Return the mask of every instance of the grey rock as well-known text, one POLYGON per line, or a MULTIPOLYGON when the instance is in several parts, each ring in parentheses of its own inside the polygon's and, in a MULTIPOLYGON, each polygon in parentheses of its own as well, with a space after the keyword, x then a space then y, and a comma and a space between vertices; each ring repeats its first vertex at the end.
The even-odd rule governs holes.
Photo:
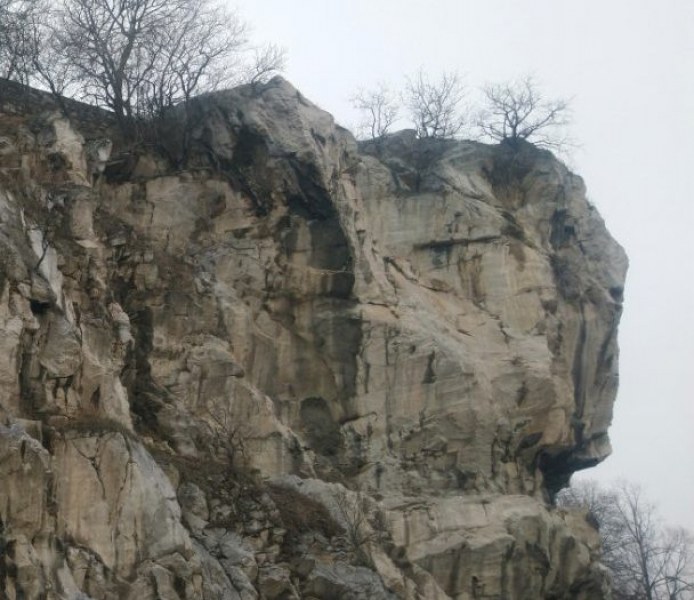
MULTIPOLYGON (((121 164, 119 173, 103 168, 110 150, 105 142, 109 120, 90 137, 96 110, 71 111, 72 121, 45 108, 51 101, 41 96, 37 135, 22 125, 3 129, 0 190, 0 422, 31 421, 36 440, 17 427, 0 428, 0 519, 5 547, 17 548, 0 595, 38 597, 52 589, 60 600, 82 593, 94 597, 258 598, 299 594, 320 598, 562 598, 609 598, 605 576, 597 560, 596 532, 545 504, 575 470, 596 464, 610 452, 608 433, 617 383, 617 331, 627 259, 586 197, 584 182, 548 153, 526 144, 518 149, 460 141, 418 140, 407 131, 364 146, 279 77, 268 83, 205 95, 191 102, 191 161, 181 173, 151 153, 121 164), (8 172, 23 164, 22 186, 8 172), (294 577, 303 578, 301 591, 292 589, 294 577), (371 568, 345 564, 356 557, 371 568)), ((12 123, 29 119, 12 108, 12 123)))

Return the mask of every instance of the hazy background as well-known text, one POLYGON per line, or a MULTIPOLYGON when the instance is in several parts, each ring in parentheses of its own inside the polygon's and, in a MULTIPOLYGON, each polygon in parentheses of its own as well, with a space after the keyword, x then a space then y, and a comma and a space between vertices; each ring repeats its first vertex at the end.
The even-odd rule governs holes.
POLYGON ((581 476, 605 482, 622 477, 642 484, 668 521, 694 529, 694 274, 692 244, 694 233, 694 3, 690 0, 586 0, 582 2, 553 0, 300 0, 242 0, 235 5, 254 26, 256 39, 284 45, 290 58, 285 76, 307 96, 349 127, 359 122, 348 99, 360 87, 374 87, 380 80, 401 87, 404 77, 422 68, 435 76, 443 70, 459 70, 470 88, 533 73, 548 96, 571 98, 574 116, 572 134, 582 145, 572 153, 571 166, 585 178, 590 200, 598 207, 614 237, 626 248, 630 261, 621 331, 620 388, 611 435, 614 453, 605 463, 581 476))

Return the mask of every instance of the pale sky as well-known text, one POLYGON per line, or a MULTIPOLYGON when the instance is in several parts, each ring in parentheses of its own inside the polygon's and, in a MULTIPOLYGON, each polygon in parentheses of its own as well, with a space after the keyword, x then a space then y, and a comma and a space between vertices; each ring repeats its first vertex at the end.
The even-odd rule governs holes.
POLYGON ((359 121, 348 100, 359 87, 370 88, 382 80, 400 87, 405 76, 422 68, 434 74, 457 69, 471 88, 532 73, 548 95, 572 99, 574 117, 572 135, 582 146, 572 153, 571 165, 586 181, 590 200, 599 208, 613 236, 625 247, 630 261, 620 339, 620 387, 611 434, 614 453, 606 462, 584 475, 606 483, 620 477, 642 484, 669 523, 694 528, 694 258, 692 247, 694 235, 694 1, 681 0, 403 0, 237 0, 240 13, 254 25, 256 40, 274 42, 286 48, 289 60, 285 76, 308 97, 349 127, 359 121))

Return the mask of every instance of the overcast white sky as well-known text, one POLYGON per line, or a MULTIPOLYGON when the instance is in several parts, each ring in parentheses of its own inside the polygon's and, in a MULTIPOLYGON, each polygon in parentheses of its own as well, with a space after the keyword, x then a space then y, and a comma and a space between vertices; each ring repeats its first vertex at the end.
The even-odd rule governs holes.
POLYGON ((626 248, 631 264, 625 294, 625 310, 620 331, 621 383, 611 435, 614 455, 586 476, 606 482, 621 477, 641 483, 669 521, 694 529, 694 254, 692 247, 694 231, 694 0, 681 0, 365 0, 237 0, 241 14, 254 25, 257 40, 277 42, 288 50, 289 62, 286 77, 310 99, 335 115, 346 126, 358 122, 348 99, 360 86, 371 87, 383 80, 399 86, 404 76, 423 68, 429 71, 458 70, 471 87, 533 73, 548 94, 573 99, 574 119, 572 134, 583 146, 573 154, 572 165, 586 180, 590 200, 598 207, 614 237, 626 248))

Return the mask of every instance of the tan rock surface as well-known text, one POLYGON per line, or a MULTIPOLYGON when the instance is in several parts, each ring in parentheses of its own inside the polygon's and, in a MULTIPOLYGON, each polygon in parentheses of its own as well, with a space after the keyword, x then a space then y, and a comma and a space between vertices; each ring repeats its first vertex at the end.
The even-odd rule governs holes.
POLYGON ((90 125, 47 113, 40 128, 0 115, 0 328, 0 477, 0 589, 9 598, 432 598, 609 598, 605 574, 596 559, 595 531, 547 504, 573 471, 598 463, 610 452, 608 434, 617 382, 617 331, 627 259, 585 197, 584 183, 544 150, 415 138, 409 131, 362 145, 282 79, 266 84, 198 98, 192 102, 191 159, 184 169, 174 169, 160 156, 115 147, 90 125))

